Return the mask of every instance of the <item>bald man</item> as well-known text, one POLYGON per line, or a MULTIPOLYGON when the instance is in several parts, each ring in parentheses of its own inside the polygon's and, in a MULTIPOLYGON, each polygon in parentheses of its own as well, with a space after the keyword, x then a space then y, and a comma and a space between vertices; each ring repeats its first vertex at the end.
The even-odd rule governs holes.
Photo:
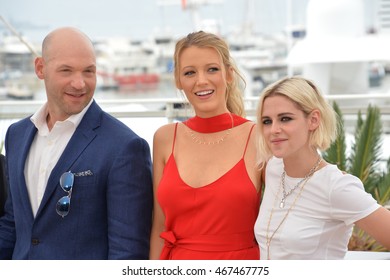
POLYGON ((38 78, 44 81, 47 99, 44 105, 33 115, 11 125, 7 132, 5 141, 6 157, 6 172, 9 184, 9 194, 5 206, 5 214, 0 220, 0 259, 148 259, 152 204, 151 158, 148 144, 128 127, 102 110, 93 99, 96 83, 96 59, 92 41, 78 29, 66 27, 54 30, 47 35, 42 44, 42 56, 35 59, 35 71, 38 78))

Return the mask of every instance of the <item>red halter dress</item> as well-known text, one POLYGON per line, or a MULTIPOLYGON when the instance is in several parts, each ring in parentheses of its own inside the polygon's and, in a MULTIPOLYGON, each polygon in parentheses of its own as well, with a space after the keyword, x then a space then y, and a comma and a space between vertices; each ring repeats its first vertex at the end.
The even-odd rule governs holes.
POLYGON ((258 214, 260 195, 256 190, 247 172, 244 159, 252 128, 249 133, 242 157, 230 170, 212 183, 198 188, 194 188, 185 183, 180 176, 173 153, 175 145, 177 123, 176 125, 171 154, 165 166, 162 178, 158 187, 157 194, 158 200, 166 218, 165 223, 166 231, 160 235, 165 242, 160 259, 193 260, 218 260, 229 259, 233 260, 248 259, 259 259, 259 250, 254 235, 254 224, 258 214))

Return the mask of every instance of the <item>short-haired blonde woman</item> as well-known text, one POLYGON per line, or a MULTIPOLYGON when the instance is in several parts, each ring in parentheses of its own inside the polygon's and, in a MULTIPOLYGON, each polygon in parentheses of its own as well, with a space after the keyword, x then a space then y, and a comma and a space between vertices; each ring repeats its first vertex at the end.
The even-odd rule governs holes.
POLYGON ((347 246, 354 223, 385 246, 390 249, 390 212, 381 206, 365 191, 361 181, 356 177, 342 172, 337 167, 324 161, 319 152, 328 148, 336 136, 337 130, 336 114, 323 97, 313 82, 301 77, 289 77, 278 81, 263 90, 258 107, 258 122, 259 136, 258 149, 261 165, 266 164, 265 191, 255 229, 256 237, 260 247, 262 259, 343 259, 347 251, 347 246))

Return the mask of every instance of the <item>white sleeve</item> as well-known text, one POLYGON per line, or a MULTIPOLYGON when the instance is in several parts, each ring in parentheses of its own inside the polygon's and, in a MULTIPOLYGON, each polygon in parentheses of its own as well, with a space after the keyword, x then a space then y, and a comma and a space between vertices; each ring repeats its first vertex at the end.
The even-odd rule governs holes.
POLYGON ((347 225, 352 224, 370 214, 380 207, 376 200, 372 196, 372 195, 366 192, 362 183, 359 178, 349 174, 342 174, 334 176, 337 178, 332 178, 332 190, 330 195, 330 199, 332 215, 335 219, 342 220, 347 225))

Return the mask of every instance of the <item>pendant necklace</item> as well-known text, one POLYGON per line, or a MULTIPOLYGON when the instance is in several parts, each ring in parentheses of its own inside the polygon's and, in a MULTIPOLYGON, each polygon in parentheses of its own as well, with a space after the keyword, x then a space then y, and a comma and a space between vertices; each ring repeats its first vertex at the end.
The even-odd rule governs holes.
POLYGON ((281 178, 279 189, 274 201, 268 221, 266 233, 267 258, 270 261, 270 245, 272 240, 274 236, 286 219, 288 215, 292 209, 295 205, 298 199, 301 195, 304 188, 307 182, 315 172, 318 168, 322 160, 321 156, 316 164, 311 168, 309 172, 291 191, 284 195, 285 191, 285 182, 284 180, 286 171, 283 171, 281 178), (270 225, 277 200, 282 189, 283 191, 283 196, 281 201, 279 205, 280 208, 284 208, 285 199, 288 195, 292 193, 292 191, 296 189, 300 184, 301 186, 300 191, 296 196, 293 202, 289 208, 279 224, 271 235, 269 237, 269 231, 270 225))
POLYGON ((316 171, 320 164, 322 160, 322 159, 320 156, 318 160, 316 163, 310 170, 308 174, 306 174, 304 178, 297 183, 294 187, 289 190, 291 191, 286 192, 285 184, 285 180, 286 172, 284 171, 281 176, 281 182, 283 193, 279 206, 280 208, 284 208, 286 199, 294 190, 300 186, 302 182, 303 182, 308 178, 316 171))

